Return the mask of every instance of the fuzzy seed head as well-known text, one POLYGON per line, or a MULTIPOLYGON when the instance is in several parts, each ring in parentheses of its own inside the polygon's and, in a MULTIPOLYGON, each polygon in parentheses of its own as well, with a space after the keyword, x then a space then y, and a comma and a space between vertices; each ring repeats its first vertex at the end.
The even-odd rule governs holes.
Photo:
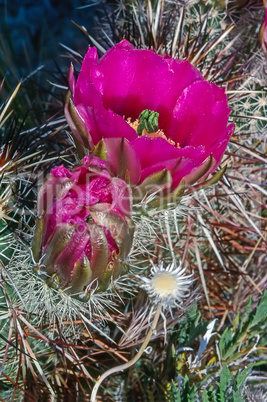
POLYGON ((160 266, 155 266, 152 262, 151 276, 148 278, 143 277, 139 278, 144 282, 140 285, 148 294, 154 305, 155 304, 161 303, 164 309, 168 309, 170 310, 175 307, 179 307, 181 304, 184 298, 188 297, 190 291, 190 287, 193 281, 192 279, 192 275, 185 275, 185 269, 180 266, 176 267, 175 263, 173 263, 164 268, 163 263, 160 264, 160 266))
POLYGON ((173 279, 173 275, 169 273, 158 273, 158 275, 153 278, 151 282, 152 286, 152 287, 155 291, 160 297, 165 298, 169 296, 167 295, 175 295, 176 291, 176 283, 173 279))

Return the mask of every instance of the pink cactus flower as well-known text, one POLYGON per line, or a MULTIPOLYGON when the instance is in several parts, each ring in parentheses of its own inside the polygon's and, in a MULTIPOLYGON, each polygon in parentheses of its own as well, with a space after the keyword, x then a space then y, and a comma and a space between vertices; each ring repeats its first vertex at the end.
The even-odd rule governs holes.
POLYGON ((63 165, 52 169, 48 179, 39 191, 38 200, 38 207, 39 219, 37 223, 32 247, 35 260, 42 258, 41 268, 52 286, 65 288, 72 293, 78 293, 84 291, 87 286, 95 280, 95 285, 102 289, 107 287, 111 277, 118 277, 131 247, 133 234, 133 225, 131 219, 131 191, 129 187, 122 179, 112 178, 107 169, 107 163, 92 155, 83 157, 82 165, 71 170, 66 169, 63 165))
POLYGON ((214 170, 219 163, 234 129, 234 124, 227 125, 230 111, 225 90, 212 83, 207 82, 198 70, 187 61, 174 59, 167 56, 161 56, 150 50, 135 49, 128 41, 124 40, 109 50, 99 60, 96 48, 90 47, 84 58, 76 83, 72 66, 69 75, 69 95, 65 108, 65 115, 78 146, 88 149, 108 162, 112 173, 119 177, 128 178, 132 184, 139 184, 165 170, 169 172, 169 186, 173 191, 183 179, 184 184, 190 185, 214 170))

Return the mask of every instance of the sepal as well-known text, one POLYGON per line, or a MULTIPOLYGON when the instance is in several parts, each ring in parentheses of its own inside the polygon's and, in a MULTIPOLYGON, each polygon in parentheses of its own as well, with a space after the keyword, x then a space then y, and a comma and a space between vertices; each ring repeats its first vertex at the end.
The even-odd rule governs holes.
POLYGON ((141 172, 140 163, 138 157, 134 148, 126 138, 106 138, 100 140, 93 150, 93 154, 102 159, 108 162, 112 174, 124 180, 129 183, 136 184, 140 181, 141 172))

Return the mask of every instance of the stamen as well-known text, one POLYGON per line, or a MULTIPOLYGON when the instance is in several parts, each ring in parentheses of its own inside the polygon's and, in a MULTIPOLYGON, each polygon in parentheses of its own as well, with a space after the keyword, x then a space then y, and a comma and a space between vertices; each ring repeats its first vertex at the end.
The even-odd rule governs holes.
POLYGON ((156 112, 146 109, 138 116, 140 117, 133 122, 132 122, 130 117, 126 119, 127 123, 136 131, 139 136, 147 136, 151 138, 155 138, 159 137, 164 139, 165 140, 170 144, 177 147, 177 148, 181 148, 180 147, 179 143, 176 143, 172 140, 167 138, 167 137, 164 133, 164 131, 158 128, 158 118, 159 114, 156 112))

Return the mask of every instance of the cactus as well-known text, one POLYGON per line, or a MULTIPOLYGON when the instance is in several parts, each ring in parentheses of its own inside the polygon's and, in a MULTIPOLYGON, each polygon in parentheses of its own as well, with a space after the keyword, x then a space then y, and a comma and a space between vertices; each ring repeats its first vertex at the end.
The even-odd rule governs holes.
MULTIPOLYGON (((188 65, 204 86, 213 90, 222 99, 224 124, 218 124, 222 128, 220 140, 206 150, 209 158, 206 168, 186 184, 166 162, 166 151, 181 152, 166 128, 161 130, 162 110, 145 103, 131 116, 120 114, 116 106, 103 103, 106 108, 101 116, 88 107, 104 131, 90 131, 82 109, 78 113, 74 90, 84 67, 84 58, 75 50, 66 48, 74 61, 67 81, 67 69, 57 75, 58 81, 49 95, 42 91, 41 97, 59 111, 59 116, 39 102, 39 114, 31 114, 24 127, 21 115, 22 98, 13 97, 15 107, 19 104, 19 124, 14 126, 7 99, 1 106, 1 200, 0 361, 0 398, 7 400, 58 400, 70 398, 88 401, 100 397, 104 400, 212 400, 232 400, 250 397, 265 375, 266 275, 264 263, 266 215, 263 168, 264 164, 266 117, 263 35, 257 36, 264 21, 265 10, 260 1, 235 2, 232 9, 227 2, 186 0, 174 2, 152 1, 131 2, 120 0, 115 9, 108 3, 98 10, 108 15, 103 30, 88 34, 85 27, 80 27, 91 45, 89 54, 94 55, 94 84, 100 94, 102 76, 98 74, 98 66, 124 43, 130 53, 152 56, 156 62, 188 65), (150 148, 144 148, 133 154, 133 141, 165 144, 157 149, 156 159, 150 148), (119 115, 127 132, 121 135, 116 124, 119 115), (228 143, 229 137, 234 123, 235 131, 228 143), (37 123, 37 115, 44 117, 37 123), (63 116, 64 104, 67 121, 63 116)), ((201 113, 212 99, 191 102, 190 109, 207 128, 211 122, 201 113)), ((144 81, 138 91, 151 100, 150 88, 144 81)), ((115 82, 110 79, 108 85, 117 84, 116 91, 126 85, 121 75, 115 82)), ((183 131, 195 120, 189 117, 180 131, 185 142, 189 140, 183 131)), ((201 139, 213 142, 213 132, 202 132, 201 139)), ((87 91, 91 81, 84 79, 80 91, 87 91)), ((95 105, 99 106, 97 93, 92 89, 95 105)), ((193 161, 198 150, 193 150, 189 157, 193 161)), ((188 85, 184 95, 192 93, 188 85)))

